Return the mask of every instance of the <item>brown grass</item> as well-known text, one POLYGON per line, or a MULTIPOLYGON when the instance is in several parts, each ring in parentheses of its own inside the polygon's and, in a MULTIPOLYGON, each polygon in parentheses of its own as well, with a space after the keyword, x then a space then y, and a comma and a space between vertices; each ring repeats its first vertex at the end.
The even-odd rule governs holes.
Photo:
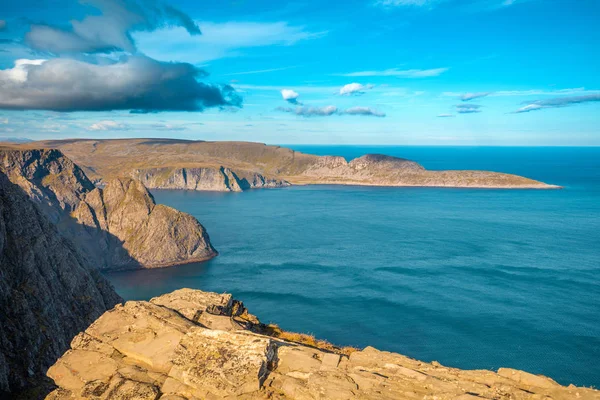
POLYGON ((304 345, 326 351, 348 356, 352 353, 360 349, 351 346, 339 347, 332 344, 324 340, 316 339, 314 335, 299 333, 285 331, 275 324, 262 324, 257 331, 258 333, 287 341, 304 345))

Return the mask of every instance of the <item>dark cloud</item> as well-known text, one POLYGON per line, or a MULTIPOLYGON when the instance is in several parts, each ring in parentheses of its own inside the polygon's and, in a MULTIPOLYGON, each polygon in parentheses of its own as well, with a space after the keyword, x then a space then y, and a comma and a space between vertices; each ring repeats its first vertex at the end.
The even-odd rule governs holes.
POLYGON ((293 107, 279 107, 275 110, 279 111, 296 114, 296 115, 306 117, 321 116, 344 115, 357 115, 368 116, 385 117, 385 114, 368 107, 352 107, 345 110, 339 110, 336 106, 330 105, 331 106, 317 107, 312 107, 306 106, 291 108, 293 107))
POLYGON ((230 85, 216 85, 199 82, 197 78, 204 76, 204 72, 187 63, 173 63, 159 62, 143 56, 132 56, 120 62, 108 65, 97 65, 75 60, 58 58, 47 61, 31 61, 22 60, 12 69, 0 71, 0 109, 28 110, 83 111, 134 110, 138 112, 181 111, 200 111, 209 107, 229 108, 241 106, 241 98, 230 85))
POLYGON ((47 25, 33 24, 25 38, 27 43, 34 49, 56 53, 97 53, 117 51, 135 52, 135 44, 130 34, 135 31, 151 31, 164 26, 182 26, 191 34, 200 34, 200 30, 191 18, 179 10, 152 0, 86 0, 82 3, 101 10, 101 15, 90 15, 79 21, 71 21, 71 29, 64 29, 47 25))
POLYGON ((470 104, 459 104, 455 106, 456 108, 457 113, 464 114, 477 113, 481 112, 481 107, 480 105, 470 104))
POLYGON ((559 108, 568 106, 576 104, 591 102, 596 102, 600 101, 600 92, 599 94, 595 94, 580 96, 565 97, 561 97, 535 101, 531 102, 525 102, 521 103, 526 105, 515 111, 514 113, 522 113, 534 111, 543 109, 552 108, 559 108))
POLYGON ((481 98, 489 96, 493 92, 478 92, 474 93, 466 93, 461 95, 460 98, 463 101, 469 101, 474 99, 481 98))
POLYGON ((5 20, 0 20, 0 31, 4 31, 2 30, 6 29, 7 24, 5 20))

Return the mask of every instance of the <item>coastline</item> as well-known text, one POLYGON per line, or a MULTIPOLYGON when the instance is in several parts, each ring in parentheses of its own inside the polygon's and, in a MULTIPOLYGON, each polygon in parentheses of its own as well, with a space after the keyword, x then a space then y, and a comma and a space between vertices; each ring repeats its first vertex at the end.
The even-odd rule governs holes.
POLYGON ((433 184, 429 185, 417 184, 391 184, 379 183, 339 181, 298 180, 294 178, 286 177, 282 177, 294 186, 324 185, 343 186, 372 187, 403 187, 426 188, 437 188, 460 189, 502 189, 513 190, 517 189, 538 190, 555 190, 564 189, 564 186, 549 184, 545 183, 526 185, 445 185, 433 184))

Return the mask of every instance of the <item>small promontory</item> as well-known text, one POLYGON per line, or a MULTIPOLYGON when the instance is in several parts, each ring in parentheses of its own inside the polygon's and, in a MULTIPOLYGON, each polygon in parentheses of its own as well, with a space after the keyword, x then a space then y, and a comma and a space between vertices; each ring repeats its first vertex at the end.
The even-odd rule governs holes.
POLYGON ((96 187, 87 177, 83 170, 59 150, 34 149, 30 150, 0 149, 0 171, 21 188, 59 230, 62 235, 77 244, 90 262, 98 268, 110 270, 141 267, 150 268, 207 260, 217 255, 204 228, 193 216, 163 205, 157 205, 153 197, 142 182, 130 178, 114 177, 106 181, 103 188, 96 187))

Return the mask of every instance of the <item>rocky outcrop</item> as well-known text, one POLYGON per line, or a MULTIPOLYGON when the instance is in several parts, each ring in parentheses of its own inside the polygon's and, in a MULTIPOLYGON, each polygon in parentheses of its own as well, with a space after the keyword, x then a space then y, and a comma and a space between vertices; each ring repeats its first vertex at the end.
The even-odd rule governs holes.
MULTIPOLYGON (((240 181, 246 180, 250 187, 277 187, 289 184, 333 184, 346 185, 443 187, 549 189, 559 187, 516 175, 485 171, 430 171, 415 162, 399 158, 375 154, 366 155, 348 162, 342 157, 305 154, 283 147, 247 142, 218 142, 164 139, 128 139, 100 140, 76 139, 39 142, 15 146, 20 148, 43 147, 60 149, 70 156, 95 179, 107 180, 115 176, 134 176, 141 179, 151 188, 195 188, 199 190, 236 190, 236 185, 226 185, 226 170, 236 175, 240 181), (198 178, 183 178, 184 171, 189 172, 197 169, 198 178)), ((238 183, 239 187, 244 191, 244 184, 238 183)), ((237 181, 229 177, 229 181, 237 181)))
MULTIPOLYGON (((6 175, 0 172, 0 398, 7 398, 6 392, 15 392, 27 386, 36 385, 49 367, 68 349, 71 339, 121 300, 107 280, 79 254, 74 245, 59 234, 57 229, 31 201, 20 187, 10 182, 6 175)), ((74 175, 60 175, 66 180, 74 175)), ((63 199, 67 204, 70 199, 63 199)), ((70 170, 76 174, 78 170, 70 170)))
POLYGON ((215 191, 238 192, 250 189, 261 188, 272 188, 289 186, 288 182, 280 180, 265 178, 262 174, 251 172, 247 172, 237 173, 228 168, 221 167, 217 168, 206 167, 202 168, 176 168, 165 167, 161 168, 137 169, 131 172, 131 177, 140 180, 147 187, 153 189, 180 189, 204 191, 215 191))
POLYGON ((163 205, 157 205, 152 196, 141 182, 128 178, 115 178, 107 182, 104 188, 96 188, 79 167, 57 150, 0 150, 0 170, 7 174, 11 181, 19 185, 59 229, 62 235, 77 244, 89 261, 101 269, 117 269, 141 267, 159 267, 209 259, 217 255, 203 226, 192 216, 163 205))
POLYGON ((600 392, 591 389, 562 386, 548 378, 502 367, 498 372, 483 370, 469 371, 446 367, 439 364, 422 362, 394 353, 380 351, 371 347, 345 355, 260 334, 263 326, 229 295, 183 289, 147 302, 128 302, 107 312, 72 341, 71 348, 47 373, 59 387, 48 396, 48 400, 85 399, 144 399, 181 400, 230 398, 253 399, 483 399, 600 399, 600 392))

